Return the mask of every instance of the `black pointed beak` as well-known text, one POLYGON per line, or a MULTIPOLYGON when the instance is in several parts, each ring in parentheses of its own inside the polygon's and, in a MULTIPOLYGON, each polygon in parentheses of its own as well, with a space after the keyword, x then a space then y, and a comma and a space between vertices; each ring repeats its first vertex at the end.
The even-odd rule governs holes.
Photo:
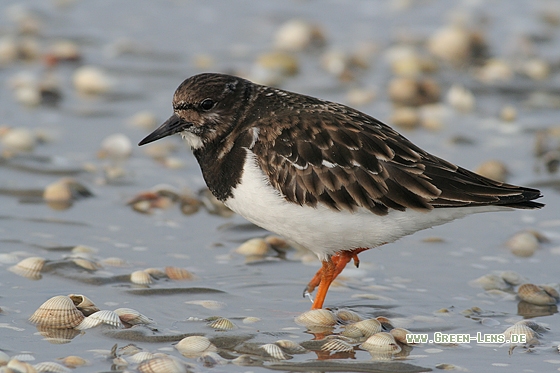
POLYGON ((152 142, 176 133, 180 132, 186 128, 185 123, 177 115, 173 114, 170 118, 161 125, 151 133, 139 142, 138 145, 141 146, 152 142))

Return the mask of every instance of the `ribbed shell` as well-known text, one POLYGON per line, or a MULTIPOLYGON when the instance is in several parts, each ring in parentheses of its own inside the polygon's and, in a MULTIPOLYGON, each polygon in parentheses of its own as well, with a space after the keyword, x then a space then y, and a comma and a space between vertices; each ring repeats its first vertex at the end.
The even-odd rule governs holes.
POLYGON ((346 325, 344 324, 354 323, 360 321, 364 320, 363 319, 359 314, 353 311, 346 309, 341 309, 336 312, 337 321, 341 324, 346 325))
POLYGON ((123 325, 119 317, 115 312, 108 310, 102 310, 92 314, 84 319, 75 329, 82 330, 89 329, 103 324, 111 327, 118 328, 122 328, 123 325))
POLYGON ((268 355, 274 359, 281 360, 286 360, 291 358, 292 357, 285 353, 284 352, 278 345, 271 343, 269 344, 265 344, 261 346, 260 346, 268 355))
POLYGON ((293 354, 299 354, 306 353, 309 351, 303 347, 298 343, 291 340, 279 340, 275 342, 274 343, 283 349, 286 353, 293 354))
POLYGON ((70 373, 72 370, 60 364, 53 362, 43 362, 33 365, 33 366, 37 372, 59 373, 70 373))
POLYGON ((33 314, 29 319, 30 322, 46 328, 57 329, 62 329, 73 328, 80 324, 84 319, 84 315, 77 309, 72 300, 67 296, 55 296, 42 304, 33 314))
POLYGON ((169 266, 164 268, 165 273, 168 277, 169 279, 176 280, 190 280, 194 279, 195 276, 190 272, 183 268, 177 267, 169 266))
POLYGON ((397 343, 394 338, 390 333, 380 332, 369 337, 365 342, 360 345, 360 348, 369 352, 373 355, 374 354, 384 355, 387 354, 395 354, 401 351, 401 347, 397 343))
POLYGON ((554 289, 549 287, 545 288, 532 284, 524 284, 519 287, 518 291, 518 295, 520 299, 526 302, 531 304, 543 306, 554 305, 559 301, 555 296, 558 294, 554 289))
POLYGON ((369 337, 373 335, 382 331, 382 326, 380 322, 376 319, 368 319, 360 321, 351 324, 346 326, 344 331, 341 334, 346 337, 355 338, 369 337))
POLYGON ((28 373, 36 373, 36 371, 34 367, 30 364, 26 362, 18 360, 18 359, 13 358, 7 363, 6 367, 8 368, 7 372, 28 373))
POLYGON ((226 331, 227 330, 231 330, 237 328, 237 326, 230 320, 229 319, 220 317, 207 323, 208 326, 216 330, 226 331))
POLYGON ((188 373, 187 365, 180 361, 176 359, 169 357, 157 357, 145 361, 139 364, 137 368, 138 372, 143 373, 188 373))
POLYGON ((185 356, 197 356, 206 351, 216 352, 217 350, 216 346, 207 338, 202 336, 190 336, 185 338, 184 338, 175 345, 175 347, 179 352, 185 356))
POLYGON ((522 323, 517 323, 507 328, 503 333, 506 338, 506 340, 510 340, 511 334, 526 335, 526 344, 539 344, 538 337, 538 333, 528 326, 522 323))
POLYGON ((119 316, 119 317, 122 322, 131 325, 145 324, 143 325, 153 324, 153 320, 133 309, 127 308, 120 308, 113 311, 119 316))
POLYGON ((153 283, 153 279, 150 274, 142 270, 137 270, 139 271, 135 271, 130 274, 130 281, 135 284, 144 285, 145 285, 153 283))
POLYGON ((325 351, 336 352, 349 352, 354 350, 353 346, 347 342, 343 341, 339 339, 331 339, 326 342, 326 343, 322 345, 321 350, 325 351))
POLYGON ((310 327, 330 327, 335 325, 337 321, 335 315, 331 312, 325 309, 315 309, 303 313, 295 318, 295 322, 299 325, 310 327))
POLYGON ((37 280, 42 278, 41 271, 47 259, 40 257, 29 257, 22 260, 15 265, 8 268, 11 272, 16 274, 30 279, 37 280))
POLYGON ((88 361, 84 359, 81 357, 73 355, 71 355, 60 359, 61 363, 70 368, 74 368, 88 364, 88 361))
POLYGON ((395 328, 389 331, 389 333, 394 337, 396 341, 404 345, 412 345, 407 341, 406 336, 411 333, 409 330, 402 328, 395 328))
POLYGON ((71 298, 74 303, 77 309, 81 311, 84 315, 84 316, 88 316, 100 310, 93 302, 92 300, 83 295, 79 294, 71 294, 67 296, 71 298))
POLYGON ((147 360, 154 359, 152 358, 156 357, 153 353, 146 351, 142 351, 128 357, 127 360, 131 363, 138 364, 143 362, 147 360))

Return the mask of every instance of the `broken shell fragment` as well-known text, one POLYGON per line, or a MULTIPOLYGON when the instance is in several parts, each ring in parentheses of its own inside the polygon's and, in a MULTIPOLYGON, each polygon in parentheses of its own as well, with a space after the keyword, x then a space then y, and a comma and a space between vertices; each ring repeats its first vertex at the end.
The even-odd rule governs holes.
POLYGON ((336 318, 334 314, 328 310, 324 309, 316 309, 307 311, 296 317, 295 320, 296 324, 307 327, 333 327, 336 323, 336 318))
POLYGON ((187 365, 179 360, 170 356, 160 356, 144 361, 138 365, 137 370, 141 373, 186 373, 189 371, 187 365))
POLYGON ((40 257, 30 257, 20 261, 20 262, 13 266, 8 268, 12 272, 16 274, 30 279, 37 280, 42 278, 41 271, 47 259, 40 257))
POLYGON ((90 299, 83 295, 77 294, 71 294, 67 296, 74 302, 77 309, 81 311, 84 316, 88 316, 100 310, 90 299))
POLYGON ((73 328, 80 324, 84 319, 84 315, 78 310, 70 297, 66 296, 55 296, 42 304, 33 314, 29 319, 30 322, 42 327, 54 329, 62 329, 73 328))
POLYGON ((519 287, 518 291, 518 295, 520 299, 528 303, 535 305, 544 306, 555 305, 560 298, 558 292, 554 288, 546 286, 540 286, 532 284, 524 284, 519 287))
POLYGON ((201 336, 190 336, 184 338, 175 345, 175 347, 183 356, 188 357, 196 357, 205 352, 216 352, 217 348, 208 338, 201 336))
POLYGON ((231 330, 237 328, 237 327, 230 319, 220 317, 207 323, 208 326, 216 330, 226 331, 227 330, 231 330))
POLYGON ((82 330, 89 329, 101 325, 106 325, 115 328, 122 328, 124 327, 119 317, 115 312, 108 310, 102 310, 92 314, 84 319, 75 329, 82 330))

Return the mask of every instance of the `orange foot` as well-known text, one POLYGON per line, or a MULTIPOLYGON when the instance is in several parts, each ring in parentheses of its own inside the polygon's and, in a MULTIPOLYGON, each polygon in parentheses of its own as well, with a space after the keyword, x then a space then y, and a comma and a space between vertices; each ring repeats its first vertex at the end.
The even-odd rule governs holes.
POLYGON ((350 260, 353 260, 356 267, 359 267, 359 261, 358 254, 368 249, 366 248, 359 248, 351 250, 338 252, 331 256, 325 261, 322 262, 322 268, 317 271, 317 272, 308 284, 304 292, 304 296, 307 294, 311 294, 317 286, 319 287, 311 309, 318 309, 322 308, 326 295, 331 284, 342 271, 350 260))

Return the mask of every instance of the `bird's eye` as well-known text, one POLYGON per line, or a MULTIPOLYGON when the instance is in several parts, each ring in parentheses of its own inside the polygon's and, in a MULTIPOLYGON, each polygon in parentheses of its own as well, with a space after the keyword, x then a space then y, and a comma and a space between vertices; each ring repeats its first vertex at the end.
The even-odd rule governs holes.
POLYGON ((215 103, 212 99, 206 98, 208 99, 204 99, 200 104, 201 109, 205 111, 207 111, 213 108, 215 104, 215 103))

